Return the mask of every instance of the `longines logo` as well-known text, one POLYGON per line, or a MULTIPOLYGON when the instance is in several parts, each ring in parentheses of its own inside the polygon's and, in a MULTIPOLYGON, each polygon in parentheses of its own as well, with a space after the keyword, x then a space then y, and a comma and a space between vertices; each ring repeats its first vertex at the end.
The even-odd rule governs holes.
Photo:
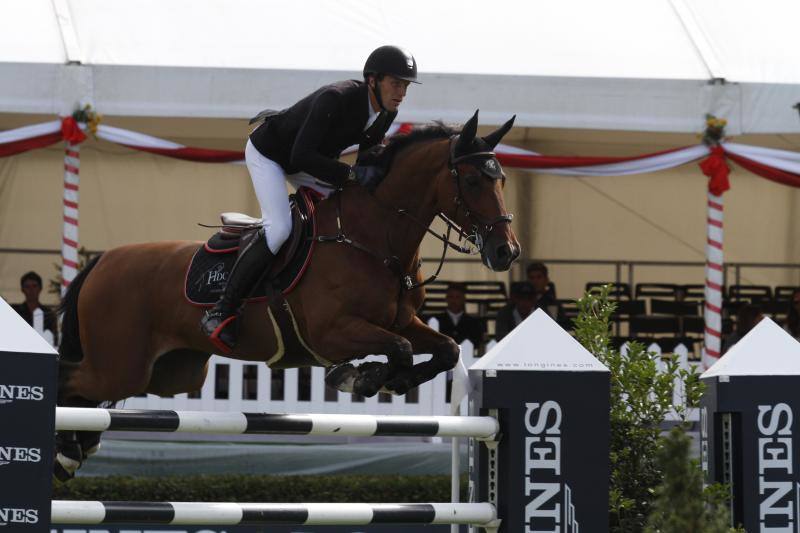
POLYGON ((525 447, 525 493, 526 497, 525 516, 526 531, 531 533, 548 532, 579 533, 579 524, 576 519, 576 511, 572 501, 572 490, 561 478, 561 426, 563 415, 561 407, 556 401, 546 401, 542 403, 526 403, 525 424, 528 434, 525 447))
POLYGON ((793 438, 792 434, 793 414, 791 407, 783 402, 775 405, 758 405, 757 425, 759 434, 758 443, 759 503, 760 531, 795 531, 798 511, 795 506, 800 500, 800 484, 795 483, 793 452, 793 438))
POLYGON ((41 449, 37 448, 13 447, 4 447, 0 446, 0 466, 4 466, 13 463, 37 463, 41 461, 41 449))
POLYGON ((0 526, 5 526, 11 524, 34 524, 38 523, 38 510, 32 509, 4 508, 0 507, 0 526))
POLYGON ((0 384, 0 405, 14 402, 15 400, 34 401, 41 401, 44 397, 44 387, 40 386, 8 385, 0 384))

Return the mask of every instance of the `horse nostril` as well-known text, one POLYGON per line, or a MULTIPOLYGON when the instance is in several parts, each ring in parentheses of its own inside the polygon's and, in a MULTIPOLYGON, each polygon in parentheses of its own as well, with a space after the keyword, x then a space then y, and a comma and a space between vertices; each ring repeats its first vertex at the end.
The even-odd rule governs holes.
POLYGON ((497 247, 495 252, 497 259, 503 261, 507 260, 513 253, 509 244, 507 243, 503 243, 497 247))

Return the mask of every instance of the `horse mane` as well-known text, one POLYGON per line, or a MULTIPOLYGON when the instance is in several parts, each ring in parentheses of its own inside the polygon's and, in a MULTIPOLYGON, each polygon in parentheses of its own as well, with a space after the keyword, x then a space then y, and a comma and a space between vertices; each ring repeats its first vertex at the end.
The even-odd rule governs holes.
POLYGON ((378 151, 369 150, 364 154, 360 155, 359 160, 360 163, 379 166, 388 171, 396 155, 405 148, 417 143, 434 140, 448 138, 456 134, 460 133, 461 129, 446 125, 440 121, 433 122, 433 124, 413 129, 410 133, 396 135, 391 138, 386 146, 378 151))

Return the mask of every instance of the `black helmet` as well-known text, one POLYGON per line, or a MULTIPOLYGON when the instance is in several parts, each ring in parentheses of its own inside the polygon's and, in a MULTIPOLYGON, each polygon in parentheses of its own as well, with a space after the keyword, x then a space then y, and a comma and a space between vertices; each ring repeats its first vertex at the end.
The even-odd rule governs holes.
POLYGON ((369 56, 364 65, 363 74, 365 78, 369 75, 387 74, 406 81, 417 83, 417 65, 413 55, 402 49, 396 46, 386 45, 375 49, 369 56))

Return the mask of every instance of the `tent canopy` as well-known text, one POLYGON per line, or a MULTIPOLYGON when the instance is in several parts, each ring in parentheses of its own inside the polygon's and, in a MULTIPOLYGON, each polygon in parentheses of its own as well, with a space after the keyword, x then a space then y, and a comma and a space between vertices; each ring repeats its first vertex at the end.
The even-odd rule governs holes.
POLYGON ((386 2, 302 0, 284 2, 257 0, 140 0, 136 2, 110 2, 103 0, 6 0, 0 24, 0 113, 69 113, 80 101, 91 101, 101 114, 125 116, 208 117, 244 118, 262 109, 285 107, 323 83, 359 75, 364 59, 374 47, 391 42, 406 47, 416 55, 423 85, 412 87, 399 117, 402 121, 465 120, 476 107, 482 109, 482 123, 499 123, 517 113, 519 126, 687 132, 700 131, 706 112, 729 119, 728 133, 800 133, 800 119, 792 106, 800 100, 800 65, 794 57, 800 41, 795 22, 800 19, 800 3, 793 0, 769 0, 758 4, 744 0, 626 0, 496 1, 490 5, 472 0, 386 2))

